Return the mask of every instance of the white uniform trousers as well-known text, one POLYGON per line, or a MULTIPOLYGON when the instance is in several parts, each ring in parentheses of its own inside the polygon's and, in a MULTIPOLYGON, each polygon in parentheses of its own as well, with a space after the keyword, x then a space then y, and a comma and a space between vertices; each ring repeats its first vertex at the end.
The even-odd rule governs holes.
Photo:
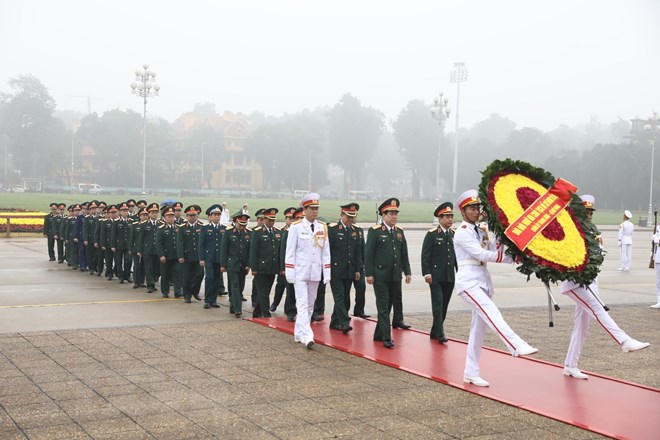
POLYGON ((660 262, 655 262, 655 268, 656 286, 657 304, 660 304, 660 262))
POLYGON ((296 303, 297 313, 294 329, 294 341, 306 343, 314 340, 314 335, 310 324, 318 289, 319 281, 296 281, 294 284, 296 303))
MULTIPOLYGON (((579 359, 587 334, 590 319, 594 318, 613 339, 620 345, 630 338, 624 331, 620 329, 616 323, 599 303, 592 293, 585 289, 579 287, 563 293, 572 299, 576 303, 576 307, 574 321, 574 325, 566 358, 564 364, 569 367, 577 367, 579 359)), ((593 292, 598 293, 597 289, 593 292)))
POLYGON ((487 327, 490 327, 493 332, 502 340, 511 354, 515 353, 515 349, 526 342, 514 332, 504 320, 499 310, 488 294, 481 289, 477 288, 468 291, 463 291, 457 294, 466 301, 472 307, 472 318, 468 343, 465 369, 464 374, 465 377, 480 377, 479 360, 485 334, 487 327))
POLYGON ((627 271, 629 271, 631 267, 631 261, 632 245, 630 244, 622 244, 621 247, 621 266, 622 270, 627 271))

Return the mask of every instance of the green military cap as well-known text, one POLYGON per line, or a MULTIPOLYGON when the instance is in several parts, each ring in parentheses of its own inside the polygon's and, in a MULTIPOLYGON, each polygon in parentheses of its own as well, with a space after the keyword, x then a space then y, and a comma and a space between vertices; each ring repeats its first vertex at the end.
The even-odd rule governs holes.
POLYGON ((276 214, 280 211, 276 208, 266 208, 268 209, 264 209, 262 213, 263 217, 268 219, 275 220, 276 218, 276 214))
POLYGON ((286 208, 283 213, 285 217, 293 217, 296 210, 296 208, 294 207, 288 207, 290 208, 286 208))
POLYGON ((255 215, 257 219, 259 218, 263 218, 263 215, 264 209, 260 209, 256 211, 255 215))
POLYGON ((191 205, 187 207, 186 207, 184 211, 185 214, 197 214, 201 213, 202 209, 199 205, 191 205))
POLYGON ((354 217, 357 216, 357 212, 359 211, 360 207, 358 203, 353 202, 345 205, 340 206, 341 210, 342 213, 345 214, 350 217, 354 217))
POLYGON ((223 209, 221 205, 219 204, 213 204, 215 205, 211 205, 206 211, 206 215, 208 216, 214 213, 221 213, 223 209))
POLYGON ((397 198, 389 198, 383 202, 378 208, 378 214, 382 215, 388 211, 392 211, 399 212, 400 202, 397 198))
POLYGON ((434 212, 434 216, 436 217, 440 217, 440 216, 449 214, 453 214, 453 204, 450 202, 444 202, 437 207, 434 212))
POLYGON ((244 214, 241 209, 232 216, 232 220, 237 223, 241 225, 247 225, 248 221, 251 217, 247 214, 245 214, 244 214))
POLYGON ((174 215, 174 208, 171 206, 167 206, 163 209, 162 214, 163 217, 167 215, 174 215))
POLYGON ((155 211, 159 211, 159 204, 154 202, 154 203, 149 204, 146 209, 147 209, 148 212, 155 211))

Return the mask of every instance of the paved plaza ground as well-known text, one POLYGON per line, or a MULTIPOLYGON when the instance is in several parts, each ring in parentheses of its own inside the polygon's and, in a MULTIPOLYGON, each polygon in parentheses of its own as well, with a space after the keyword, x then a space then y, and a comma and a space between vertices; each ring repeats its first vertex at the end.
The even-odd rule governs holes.
MULTIPOLYGON (((577 439, 600 438, 597 434, 323 346, 307 351, 289 335, 230 316, 226 307, 205 311, 199 303, 188 305, 87 275, 48 261, 43 238, 19 237, 0 241, 0 418, 0 439, 285 439, 344 438, 367 439, 433 439, 456 438, 485 439, 577 439)), ((602 295, 619 325, 633 337, 653 344, 648 350, 626 354, 594 323, 579 365, 584 370, 660 388, 660 311, 647 307, 655 301, 655 280, 648 266, 648 249, 641 230, 635 245, 632 273, 617 272, 616 248, 611 246, 600 280, 602 295)), ((543 287, 533 280, 528 283, 509 266, 492 265, 497 301, 510 325, 540 351, 536 358, 562 364, 572 327, 573 306, 556 291, 562 310, 554 313, 555 328, 548 328, 548 311, 543 287)), ((406 322, 426 332, 431 326, 430 301, 419 271, 419 253, 423 231, 409 231, 414 283, 403 290, 406 322)), ((470 314, 460 298, 453 297, 445 331, 450 338, 467 339, 470 314)), ((375 314, 372 290, 368 287, 367 313, 375 314)), ((503 349, 499 340, 489 333, 485 345, 503 349)), ((606 243, 613 243, 614 230, 606 233, 606 243)), ((328 289, 326 312, 333 308, 328 289)), ((482 365, 482 375, 488 380, 488 365, 482 365)))

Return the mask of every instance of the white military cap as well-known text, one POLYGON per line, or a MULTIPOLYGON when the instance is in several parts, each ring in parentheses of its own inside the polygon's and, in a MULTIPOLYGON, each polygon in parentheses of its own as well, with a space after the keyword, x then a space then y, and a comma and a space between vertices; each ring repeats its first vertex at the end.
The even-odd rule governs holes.
POLYGON ((466 191, 459 195, 456 201, 456 205, 460 210, 464 208, 469 205, 476 204, 481 204, 478 198, 478 194, 477 190, 472 189, 466 191))
POLYGON ((630 211, 625 209, 624 214, 628 219, 632 218, 632 215, 630 211))
POLYGON ((310 193, 306 195, 301 199, 300 205, 302 208, 313 207, 317 207, 321 204, 319 203, 320 197, 320 195, 316 193, 310 193))
POLYGON ((586 209, 593 210, 595 211, 595 197, 592 195, 587 195, 589 194, 580 196, 586 209))

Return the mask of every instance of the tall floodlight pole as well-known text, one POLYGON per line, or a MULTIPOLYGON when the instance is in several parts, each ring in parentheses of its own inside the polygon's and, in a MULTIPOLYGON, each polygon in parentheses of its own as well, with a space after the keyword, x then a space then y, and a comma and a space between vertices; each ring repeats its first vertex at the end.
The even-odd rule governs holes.
POLYGON ((464 62, 455 62, 453 67, 450 72, 450 81, 457 84, 456 111, 455 125, 454 146, 453 178, 452 187, 452 192, 455 196, 457 190, 458 148, 458 142, 459 134, 458 136, 459 124, 459 107, 460 87, 460 83, 467 81, 468 75, 468 71, 464 62))
POLYGON ((155 72, 148 70, 148 64, 143 64, 143 70, 136 70, 135 75, 136 82, 131 83, 132 94, 143 98, 143 149, 142 184, 142 193, 145 194, 146 190, 146 150, 147 128, 147 117, 146 119, 148 97, 159 96, 160 85, 154 83, 156 76, 155 72))
POLYGON ((649 134, 649 142, 651 146, 651 158, 650 181, 649 198, 648 217, 648 224, 650 224, 653 212, 653 204, 652 200, 653 196, 653 188, 654 166, 654 153, 656 140, 658 136, 660 128, 660 119, 658 116, 657 112, 653 112, 653 115, 649 118, 648 123, 644 126, 644 130, 649 134))
POLYGON ((442 140, 444 132, 445 123, 449 116, 451 110, 447 107, 448 99, 441 91, 438 97, 434 98, 433 104, 431 107, 431 114, 434 119, 437 120, 440 126, 440 131, 438 143, 438 147, 436 165, 436 189, 435 193, 436 199, 440 200, 440 164, 442 140))

